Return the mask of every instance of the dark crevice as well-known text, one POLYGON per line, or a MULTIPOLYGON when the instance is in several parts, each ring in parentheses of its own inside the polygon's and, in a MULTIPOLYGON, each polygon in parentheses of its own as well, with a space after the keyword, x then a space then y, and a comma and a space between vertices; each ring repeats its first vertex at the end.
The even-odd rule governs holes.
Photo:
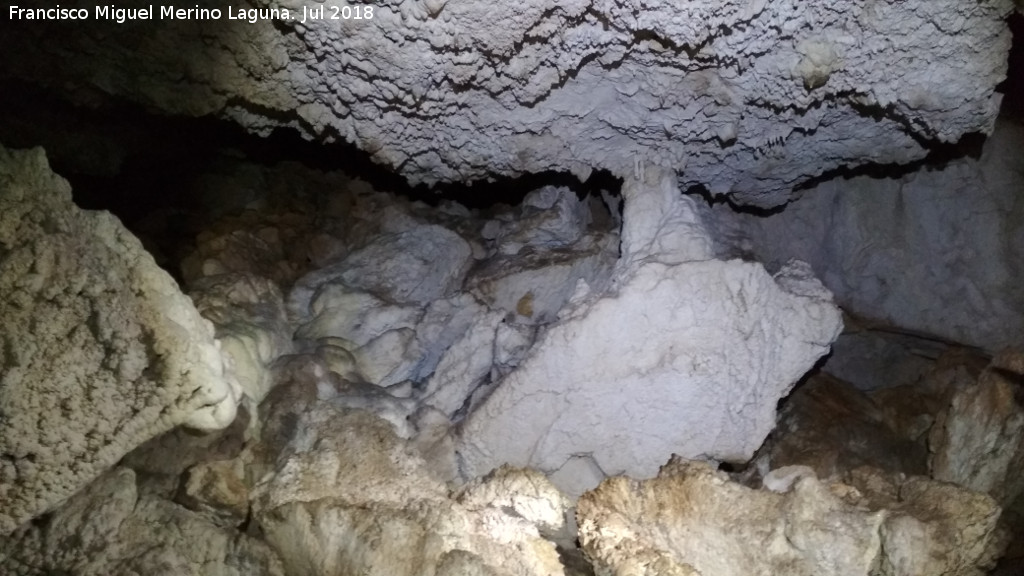
POLYGON ((1024 14, 1013 12, 1007 21, 1013 36, 1013 41, 1008 59, 1007 78, 996 87, 996 91, 1004 95, 1001 109, 1002 115, 1018 118, 1024 118, 1024 14))
POLYGON ((809 179, 793 188, 797 193, 812 189, 823 183, 837 178, 850 179, 861 176, 866 176, 879 179, 898 179, 915 172, 941 170, 946 168, 951 162, 966 158, 979 159, 986 136, 980 133, 967 133, 956 143, 944 143, 926 140, 922 141, 928 151, 925 157, 915 161, 903 164, 895 163, 871 163, 853 167, 843 166, 825 171, 818 176, 809 179))

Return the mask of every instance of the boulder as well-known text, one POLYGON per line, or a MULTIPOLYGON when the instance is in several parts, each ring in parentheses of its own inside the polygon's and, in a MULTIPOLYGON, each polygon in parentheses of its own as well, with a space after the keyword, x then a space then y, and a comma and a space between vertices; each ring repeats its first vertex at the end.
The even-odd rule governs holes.
POLYGON ((281 291, 273 281, 253 274, 227 273, 202 278, 195 281, 190 294, 202 316, 214 324, 216 337, 220 341, 222 352, 229 358, 235 375, 244 392, 254 404, 259 404, 274 383, 268 366, 277 358, 292 351, 292 336, 281 291))
POLYGON ((672 175, 651 169, 645 181, 626 184, 622 259, 611 281, 612 291, 580 300, 565 317, 540 336, 530 355, 466 418, 460 430, 459 449, 466 476, 480 475, 504 463, 555 473, 576 456, 588 456, 604 474, 652 475, 670 453, 735 461, 747 461, 775 425, 775 405, 827 349, 840 330, 841 319, 827 292, 802 265, 793 264, 772 278, 759 264, 711 259, 709 239, 691 200, 678 194, 672 175))
POLYGON ((845 382, 824 374, 812 376, 787 398, 780 412, 777 428, 773 432, 769 451, 772 468, 796 465, 810 466, 820 478, 838 477, 852 469, 867 465, 890 471, 921 475, 927 473, 927 450, 921 433, 914 439, 908 439, 890 425, 886 412, 867 395, 845 382))
POLYGON ((450 296, 460 289, 472 258, 472 248, 461 236, 443 227, 432 224, 407 223, 398 230, 377 235, 366 245, 350 253, 344 258, 307 275, 299 280, 291 298, 296 316, 300 318, 309 313, 310 299, 322 285, 332 282, 339 282, 349 287, 401 305, 425 305, 435 300, 450 296))
POLYGON ((0 544, 0 572, 14 576, 43 576, 49 574, 74 574, 84 576, 171 574, 187 576, 285 576, 280 561, 264 543, 230 528, 221 528, 207 521, 197 514, 163 499, 137 494, 134 474, 130 469, 116 468, 103 476, 41 522, 26 526, 0 544))
POLYGON ((858 486, 822 483, 811 473, 803 475, 781 493, 751 489, 731 482, 724 473, 714 471, 708 464, 674 458, 653 480, 637 481, 622 477, 610 478, 579 500, 577 510, 581 546, 599 574, 665 576, 765 576, 783 574, 790 576, 913 576, 925 574, 980 576, 991 564, 999 545, 995 530, 1000 508, 990 497, 919 476, 895 482, 871 469, 861 470, 858 486))
POLYGON ((992 496, 1006 507, 1024 492, 1024 477, 1020 473, 1024 465, 1024 353, 1010 349, 996 356, 988 368, 983 371, 974 384, 957 390, 946 409, 940 412, 931 431, 929 439, 931 474, 936 479, 955 483, 992 496))
POLYGON ((211 324, 202 318, 168 273, 158 268, 139 243, 110 213, 81 211, 72 203, 69 184, 51 172, 41 150, 19 152, 0 149, 0 316, 5 324, 0 336, 0 497, 0 537, 26 521, 50 509, 101 474, 136 446, 179 425, 205 430, 224 428, 234 419, 241 390, 225 367, 211 324))
POLYGON ((508 576, 563 576, 555 545, 542 539, 535 524, 553 521, 543 510, 560 510, 564 503, 555 492, 527 490, 522 495, 498 490, 491 504, 481 501, 491 497, 482 487, 465 496, 466 505, 450 498, 444 483, 430 474, 425 463, 393 431, 388 424, 365 412, 348 410, 320 403, 299 415, 295 434, 273 472, 256 487, 253 504, 254 518, 261 527, 268 543, 282 556, 287 575, 332 576, 343 574, 365 574, 369 576, 417 576, 428 574, 489 574, 508 576), (504 507, 510 501, 523 503, 524 515, 504 507), (551 500, 542 504, 534 503, 537 497, 551 500))

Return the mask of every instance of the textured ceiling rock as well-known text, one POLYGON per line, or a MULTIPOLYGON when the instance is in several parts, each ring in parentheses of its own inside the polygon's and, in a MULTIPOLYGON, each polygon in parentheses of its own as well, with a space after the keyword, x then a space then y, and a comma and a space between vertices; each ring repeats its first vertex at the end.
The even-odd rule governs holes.
POLYGON ((823 3, 753 0, 671 2, 631 0, 528 0, 512 3, 394 0, 352 7, 373 18, 331 20, 335 6, 289 0, 282 4, 298 19, 305 9, 326 6, 325 19, 306 21, 167 21, 67 27, 19 26, 0 43, 6 53, 34 56, 11 59, 0 74, 38 81, 85 98, 112 93, 173 114, 228 116, 257 133, 288 125, 313 138, 351 141, 416 182, 460 181, 549 170, 568 170, 582 176, 599 167, 624 177, 638 158, 679 171, 681 188, 701 183, 715 193, 732 193, 738 201, 766 206, 784 202, 793 186, 835 167, 873 162, 906 162, 923 157, 927 142, 954 142, 967 132, 990 132, 999 102, 992 90, 1005 74, 1010 35, 1004 20, 1014 7, 1014 0, 872 2, 857 0, 823 3))
POLYGON ((81 211, 72 204, 69 184, 52 173, 41 150, 10 152, 0 147, 0 438, 0 535, 8 534, 19 525, 64 500, 140 444, 178 425, 208 430, 226 427, 234 419, 240 388, 226 370, 210 324, 201 317, 170 276, 158 267, 139 242, 109 213, 81 211))

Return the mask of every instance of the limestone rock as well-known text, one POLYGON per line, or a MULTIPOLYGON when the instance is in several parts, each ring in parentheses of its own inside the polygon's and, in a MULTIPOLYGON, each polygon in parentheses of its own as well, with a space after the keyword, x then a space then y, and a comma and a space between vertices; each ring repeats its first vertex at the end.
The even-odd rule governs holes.
POLYGON ((241 454, 251 432, 259 426, 252 411, 244 404, 239 407, 236 419, 225 430, 201 433, 179 427, 171 430, 140 445, 123 457, 118 465, 134 470, 136 474, 136 482, 140 493, 156 495, 170 500, 179 490, 184 473, 191 467, 207 462, 233 459, 241 454))
POLYGON ((821 483, 812 473, 799 478, 785 494, 755 490, 730 482, 725 474, 713 471, 707 464, 674 459, 652 480, 636 481, 621 477, 610 478, 580 499, 577 510, 581 545, 600 574, 710 575, 905 576, 932 574, 979 576, 992 564, 999 540, 994 531, 1000 508, 990 497, 919 476, 896 481, 874 469, 862 468, 854 473, 853 485, 821 483))
POLYGON ((813 477, 800 480, 787 495, 754 490, 729 482, 724 474, 714 472, 707 464, 677 460, 665 467, 655 479, 637 482, 623 477, 610 478, 580 499, 577 509, 581 545, 599 573, 621 576, 636 573, 654 575, 677 574, 715 576, 734 574, 759 575, 787 574, 794 576, 869 575, 881 545, 879 533, 885 513, 868 513, 844 501, 813 477), (656 564, 645 571, 634 572, 648 562, 656 564))
POLYGON ((1024 284, 1013 280, 1022 276, 1021 263, 1024 259, 1024 206, 1017 201, 1024 181, 1024 158, 1018 152, 1024 144, 1024 126, 1010 119, 996 123, 995 130, 982 149, 980 158, 967 157, 951 161, 942 169, 917 171, 898 178, 855 177, 829 180, 809 191, 772 217, 736 216, 751 238, 756 257, 770 267, 794 258, 809 262, 822 282, 835 293, 837 302, 847 310, 879 320, 884 324, 994 351, 1018 344, 1024 328, 1024 284))
POLYGON ((471 260, 472 250, 468 243, 456 233, 437 225, 424 224, 399 232, 381 235, 366 246, 349 254, 346 258, 320 270, 300 283, 299 285, 316 286, 327 281, 336 281, 395 303, 424 305, 438 299, 450 296, 460 288, 471 260))
POLYGON ((220 341, 222 352, 231 359, 233 371, 246 394, 256 405, 263 399, 273 383, 268 367, 277 358, 292 351, 292 337, 281 292, 275 283, 268 279, 248 274, 223 274, 199 279, 194 284, 190 293, 201 315, 214 324, 216 337, 220 341))
POLYGON ((1024 353, 1010 350, 998 355, 979 377, 976 384, 963 388, 954 394, 948 408, 940 413, 931 432, 929 445, 932 452, 930 464, 932 476, 937 479, 958 484, 991 495, 1004 506, 1009 505, 1024 492, 1024 478, 1020 473, 1024 463, 1024 404, 1021 393, 1022 374, 1024 370, 1024 353))
POLYGON ((809 465, 820 478, 837 477, 854 468, 867 465, 890 471, 918 475, 927 473, 927 450, 919 433, 917 442, 904 437, 891 427, 883 409, 869 397, 849 384, 826 375, 817 375, 812 377, 789 397, 780 411, 778 425, 773 434, 770 451, 771 468, 795 465, 809 465))
POLYGON ((488 221, 481 232, 484 238, 493 242, 498 254, 509 256, 517 254, 526 248, 544 251, 572 246, 586 233, 591 217, 588 205, 582 201, 570 189, 548 186, 529 193, 515 212, 502 215, 501 219, 488 221))
POLYGON ((311 318, 301 326, 296 333, 297 338, 313 340, 329 337, 345 339, 357 346, 363 346, 372 340, 391 330, 415 327, 423 313, 417 306, 400 306, 388 303, 368 293, 351 289, 340 283, 328 283, 319 288, 312 299, 309 311, 311 318))
POLYGON ((300 354, 284 358, 275 366, 278 380, 288 387, 312 391, 316 400, 327 402, 333 405, 365 410, 392 424, 397 434, 404 438, 410 438, 415 432, 408 419, 417 408, 416 400, 406 397, 399 397, 392 394, 390 390, 376 384, 362 381, 349 381, 330 371, 325 361, 316 355, 306 354, 300 354))
POLYGON ((278 231, 275 227, 266 227, 260 230, 230 229, 221 234, 206 232, 197 239, 198 249, 183 260, 181 266, 184 277, 191 283, 203 278, 225 274, 246 274, 271 278, 280 281, 285 281, 297 275, 293 265, 286 261, 278 231))
POLYGON ((284 576, 280 562, 265 544, 235 531, 215 526, 193 513, 162 499, 139 496, 135 490, 135 476, 130 470, 118 468, 105 475, 73 498, 38 525, 30 525, 16 533, 14 538, 0 544, 0 570, 13 576, 33 576, 58 573, 70 573, 88 576, 162 574, 179 574, 183 576, 284 576))
POLYGON ((178 501, 188 508, 212 517, 213 522, 227 526, 238 526, 246 519, 249 509, 249 490, 245 480, 245 473, 241 460, 223 460, 219 461, 204 462, 190 468, 187 472, 182 485, 182 491, 178 501))
POLYGON ((2 53, 30 55, 5 62, 0 74, 75 96, 122 98, 169 114, 226 117, 263 136, 280 126, 296 129, 311 141, 349 141, 418 184, 570 170, 583 179, 596 168, 625 178, 643 157, 679 172, 679 186, 705 185, 713 194, 732 194, 735 200, 766 206, 784 204, 794 187, 835 168, 872 163, 907 163, 924 157, 931 144, 955 142, 965 134, 991 131, 999 100, 993 89, 1004 77, 1011 36, 1005 21, 1015 0, 920 0, 866 5, 849 1, 823 4, 733 0, 652 3, 569 0, 528 0, 500 6, 490 2, 405 2, 398 4, 363 4, 346 20, 302 18, 304 12, 323 4, 293 0, 285 3, 256 2, 254 7, 286 9, 289 15, 248 20, 170 21, 142 36, 110 20, 64 32, 59 21, 17 27, 0 42, 2 53))
POLYGON ((493 309, 502 310, 518 323, 529 324, 549 323, 555 321, 563 307, 570 301, 580 280, 592 289, 599 290, 607 284, 616 255, 615 237, 598 237, 569 250, 542 251, 524 250, 514 256, 498 256, 490 259, 473 271, 467 281, 467 290, 493 309))
POLYGON ((409 379, 413 377, 423 355, 414 330, 404 328, 387 331, 356 350, 352 352, 359 372, 367 381, 382 387, 387 387, 409 379))
POLYGON ((224 428, 233 420, 241 389, 226 370, 209 322, 202 319, 168 274, 158 268, 139 243, 108 213, 84 212, 72 205, 68 183, 51 173, 41 151, 13 152, 0 148, 0 313, 6 329, 0 335, 0 521, 0 536, 59 503, 118 461, 134 447, 180 424, 204 430, 224 428))
POLYGON ((460 489, 456 499, 469 509, 481 509, 487 507, 499 507, 513 512, 538 527, 542 534, 553 537, 561 535, 566 525, 566 514, 571 505, 570 500, 564 495, 542 474, 534 470, 502 466, 486 476, 475 480, 460 489))
POLYGON ((872 510, 882 508, 888 511, 881 530, 882 544, 879 567, 881 575, 909 576, 921 574, 947 574, 961 576, 982 576, 993 566, 1005 542, 996 527, 1001 511, 999 505, 990 496, 955 485, 918 476, 906 477, 871 468, 859 468, 847 475, 849 484, 859 490, 862 497, 861 504, 872 510))
POLYGON ((467 330, 443 354, 433 374, 427 381, 422 393, 422 401, 448 415, 452 415, 461 408, 474 389, 489 376, 494 363, 495 343, 498 326, 502 320, 502 314, 491 312, 477 317, 467 330))
MULTIPOLYGON (((416 576, 452 570, 467 563, 473 567, 471 573, 487 573, 515 576, 559 576, 563 574, 554 545, 541 539, 533 523, 501 508, 503 500, 470 509, 450 499, 443 483, 429 474, 423 461, 413 454, 386 423, 365 412, 344 410, 320 403, 301 414, 288 456, 278 459, 277 469, 258 486, 254 501, 254 515, 270 544, 283 558, 287 573, 309 575, 364 574, 378 576, 416 576), (467 555, 455 560, 452 555, 467 555)), ((507 499, 529 498, 529 494, 519 497, 508 494, 507 499)))
POLYGON ((668 455, 702 456, 731 461, 747 461, 775 424, 775 404, 827 348, 840 330, 840 317, 827 292, 800 266, 789 267, 773 279, 759 264, 711 260, 708 238, 690 199, 672 193, 672 175, 661 173, 635 188, 641 205, 630 208, 631 196, 627 195, 622 250, 625 257, 612 280, 614 291, 586 303, 541 335, 529 356, 467 417, 460 431, 459 450, 466 476, 480 475, 504 463, 533 467, 552 474, 575 456, 588 455, 605 474, 652 475, 668 455), (650 199, 658 199, 665 204, 659 210, 650 199), (665 236, 651 234, 650 226, 665 236))
MULTIPOLYGON (((477 302, 473 296, 463 293, 451 298, 434 301, 427 307, 423 316, 416 328, 416 338, 423 353, 412 380, 423 382, 432 376, 437 370, 443 358, 456 342, 465 341, 467 333, 477 326, 476 330, 486 332, 486 327, 492 324, 493 320, 486 307, 477 302)), ((473 344, 487 348, 492 348, 491 340, 484 341, 472 340, 473 344)), ((459 354, 465 355, 468 349, 459 354)))

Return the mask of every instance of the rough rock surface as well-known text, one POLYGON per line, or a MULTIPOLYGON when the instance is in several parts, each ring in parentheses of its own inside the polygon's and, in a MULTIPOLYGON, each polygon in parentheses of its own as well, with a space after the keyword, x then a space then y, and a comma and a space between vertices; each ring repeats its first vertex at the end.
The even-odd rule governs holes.
POLYGON ((230 529, 221 528, 206 521, 200 516, 163 499, 143 496, 136 491, 136 475, 129 469, 115 467, 41 522, 28 525, 0 543, 0 571, 11 576, 41 576, 55 574, 74 574, 84 576, 171 574, 187 576, 284 576, 281 562, 264 543, 230 529))
POLYGON ((954 160, 942 169, 917 171, 900 178, 860 177, 830 180, 807 192, 780 213, 766 218, 747 215, 733 216, 727 208, 720 211, 750 235, 754 254, 771 268, 795 257, 810 263, 823 284, 835 293, 837 302, 847 310, 889 324, 996 351, 1017 344, 1024 329, 1024 284, 1017 280, 1024 276, 1024 205, 1018 199, 1024 183, 1024 157, 1019 152, 1024 143, 1024 125, 1008 119, 997 123, 995 132, 982 149, 981 157, 954 160))
POLYGON ((6 535, 23 522, 53 507, 106 470, 134 447, 178 425, 208 430, 226 427, 235 416, 240 389, 226 370, 210 324, 202 319, 168 274, 157 267, 140 243, 107 213, 81 211, 72 204, 68 183, 51 173, 41 150, 14 152, 0 148, 0 313, 4 326, 0 338, 0 535, 6 535))
POLYGON ((945 410, 940 412, 930 434, 929 445, 932 452, 931 466, 933 478, 955 483, 992 496, 1006 507, 1024 492, 1024 477, 1021 473, 1024 462, 1024 395, 1020 389, 1024 378, 1024 353, 1017 351, 1007 351, 994 358, 992 363, 978 378, 976 383, 958 390, 945 410))
MULTIPOLYGON (((990 132, 998 104, 992 90, 1004 75, 1011 35, 1003 19, 1014 9, 1014 0, 806 3, 735 0, 679 3, 632 0, 531 0, 509 4, 433 0, 347 5, 288 0, 253 4, 288 9, 291 20, 166 20, 126 26, 105 20, 74 28, 43 22, 13 27, 0 44, 4 53, 33 55, 7 61, 0 74, 35 81, 76 96, 116 95, 168 113, 230 117, 254 132, 267 133, 277 126, 294 127, 310 138, 351 141, 415 181, 453 181, 565 169, 584 175, 599 167, 625 177, 640 157, 680 172, 680 185, 704 184, 714 193, 733 193, 738 201, 772 206, 785 201, 792 186, 833 168, 870 162, 906 162, 924 157, 928 141, 952 142, 969 132, 990 132), (324 6, 324 17, 299 23, 304 11, 324 6)), ((200 7, 224 6, 202 0, 200 7)))
POLYGON ((245 393, 255 403, 260 403, 273 384, 268 368, 273 361, 292 350, 292 337, 281 291, 270 279, 244 273, 225 273, 199 279, 194 284, 190 294, 200 314, 214 324, 216 337, 224 354, 230 358, 232 370, 245 393))
MULTIPOLYGON (((604 474, 653 475, 667 455, 702 456, 732 461, 747 461, 775 424, 775 404, 827 349, 840 330, 840 317, 827 291, 796 263, 773 278, 759 264, 711 259, 709 240, 690 199, 678 194, 672 175, 651 169, 642 183, 626 183, 622 259, 613 279, 614 291, 578 304, 565 320, 554 325, 541 336, 530 354, 463 423, 459 444, 462 472, 472 478, 504 463, 534 467, 552 475, 575 458, 585 457, 604 474)), ((574 496, 591 487, 591 478, 557 476, 561 488, 574 496)))
POLYGON ((580 499, 577 510, 581 544, 599 574, 663 576, 785 575, 828 576, 945 574, 963 576, 980 576, 993 559, 995 525, 1000 509, 990 497, 950 485, 915 477, 894 485, 883 475, 865 470, 857 487, 819 482, 813 474, 800 478, 784 494, 755 490, 730 482, 725 474, 713 471, 707 464, 673 459, 653 480, 637 481, 622 477, 610 478, 580 499), (885 491, 900 495, 898 499, 886 497, 885 491))
MULTIPOLYGON (((772 468, 794 465, 810 466, 820 478, 836 477, 856 467, 868 465, 889 471, 920 475, 927 473, 927 452, 923 440, 923 431, 919 431, 916 438, 907 438, 891 425, 883 406, 876 403, 868 396, 844 382, 826 375, 817 375, 811 378, 786 399, 783 407, 780 411, 778 425, 772 433, 770 460, 772 468)), ((932 423, 929 419, 925 422, 924 431, 932 423)))
POLYGON ((522 480, 506 482, 510 486, 535 487, 520 494, 510 493, 487 494, 483 486, 464 497, 465 505, 451 499, 444 484, 429 473, 426 465, 393 431, 388 424, 367 413, 316 403, 303 410, 284 445, 274 471, 256 487, 252 508, 269 544, 282 556, 287 574, 313 576, 333 576, 339 574, 365 574, 371 576, 399 576, 485 574, 509 576, 560 576, 564 574, 553 543, 541 539, 536 525, 557 522, 550 512, 564 512, 565 499, 542 478, 526 474, 522 480), (482 500, 491 495, 496 500, 489 504, 482 500))

